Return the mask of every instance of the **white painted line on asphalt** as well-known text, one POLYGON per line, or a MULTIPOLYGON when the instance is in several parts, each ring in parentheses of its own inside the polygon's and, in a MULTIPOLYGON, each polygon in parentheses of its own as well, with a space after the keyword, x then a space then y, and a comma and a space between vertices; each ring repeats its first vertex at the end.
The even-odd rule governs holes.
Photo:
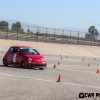
POLYGON ((40 80, 45 81, 54 82, 56 81, 47 80, 41 79, 33 78, 22 76, 13 75, 0 73, 0 75, 4 76, 13 77, 19 78, 28 79, 40 80))
MULTIPOLYGON (((54 81, 42 79, 33 78, 21 76, 12 75, 8 74, 4 74, 0 73, 0 75, 5 76, 13 77, 25 79, 30 79, 43 81, 51 82, 55 83, 57 81, 54 81)), ((72 86, 85 87, 89 88, 100 89, 100 87, 92 86, 85 85, 77 84, 70 83, 64 82, 60 82, 58 83, 62 84, 60 83, 70 85, 72 86)))
MULTIPOLYGON (((96 60, 97 61, 91 60, 83 60, 85 61, 80 60, 76 59, 78 60, 74 59, 76 60, 72 59, 68 59, 67 61, 76 62, 74 61, 80 62, 84 62, 82 63, 87 62, 99 62, 96 60)), ((65 61, 65 59, 61 60, 64 61, 65 61)))
POLYGON ((63 84, 72 85, 74 86, 85 87, 89 88, 100 89, 100 87, 92 86, 85 85, 77 84, 69 83, 63 82, 63 84))
MULTIPOLYGON (((73 67, 79 66, 77 67, 86 66, 84 65, 70 65, 68 64, 64 65, 66 64, 62 64, 58 66, 62 66, 62 65, 67 67, 68 66, 75 66, 73 67)), ((47 64, 53 66, 55 64, 57 65, 57 63, 52 64, 47 64)))
MULTIPOLYGON (((75 59, 77 58, 64 58, 62 57, 62 60, 61 59, 61 58, 55 57, 57 58, 53 57, 51 58, 47 58, 45 59, 50 59, 54 60, 57 59, 55 60, 59 59, 59 60, 63 61, 74 61, 72 62, 77 61, 81 61, 81 63, 83 58, 78 59, 80 58, 75 59)), ((97 62, 99 60, 88 59, 84 59, 84 62, 90 62, 88 61, 93 62, 97 62)))
MULTIPOLYGON (((86 73, 96 73, 94 72, 85 71, 77 70, 69 69, 59 68, 55 68, 58 69, 71 71, 74 71, 86 73)), ((49 68, 51 68, 50 66, 49 68)))

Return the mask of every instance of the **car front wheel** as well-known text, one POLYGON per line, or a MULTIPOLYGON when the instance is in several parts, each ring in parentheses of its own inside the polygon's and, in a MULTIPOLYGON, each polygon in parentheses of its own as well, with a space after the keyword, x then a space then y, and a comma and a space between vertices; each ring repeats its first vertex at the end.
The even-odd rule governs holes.
POLYGON ((44 70, 44 68, 39 68, 40 70, 44 70))
POLYGON ((21 61, 20 66, 21 67, 26 69, 27 68, 25 64, 25 61, 21 61))

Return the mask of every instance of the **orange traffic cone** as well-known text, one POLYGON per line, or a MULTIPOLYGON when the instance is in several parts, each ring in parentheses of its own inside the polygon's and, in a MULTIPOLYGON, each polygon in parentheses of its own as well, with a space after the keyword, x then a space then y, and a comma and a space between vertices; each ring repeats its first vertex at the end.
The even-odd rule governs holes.
POLYGON ((84 59, 81 60, 84 61, 84 59))
POLYGON ((54 68, 56 68, 56 65, 54 65, 54 68))
POLYGON ((88 66, 90 66, 90 63, 88 63, 88 66))
POLYGON ((60 65, 60 62, 58 62, 58 65, 60 65))
POLYGON ((61 82, 61 76, 59 74, 57 82, 61 82))
POLYGON ((65 57, 68 58, 68 56, 65 57))
POLYGON ((97 74, 100 74, 100 69, 97 69, 97 74))

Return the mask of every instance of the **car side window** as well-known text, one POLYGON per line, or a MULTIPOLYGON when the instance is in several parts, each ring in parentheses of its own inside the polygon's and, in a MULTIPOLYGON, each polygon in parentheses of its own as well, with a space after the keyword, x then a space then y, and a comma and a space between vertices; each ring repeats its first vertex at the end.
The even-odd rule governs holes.
POLYGON ((13 50, 14 53, 19 52, 20 52, 20 49, 18 48, 14 48, 14 52, 13 50))
POLYGON ((35 49, 33 49, 36 53, 40 55, 40 53, 35 49))
POLYGON ((12 53, 13 53, 14 48, 10 48, 9 52, 12 53))

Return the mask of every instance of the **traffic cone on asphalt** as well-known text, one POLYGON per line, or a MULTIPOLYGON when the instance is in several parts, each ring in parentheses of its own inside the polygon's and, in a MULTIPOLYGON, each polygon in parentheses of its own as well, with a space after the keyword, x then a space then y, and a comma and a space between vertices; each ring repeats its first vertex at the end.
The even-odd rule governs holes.
POLYGON ((84 59, 81 60, 84 61, 84 59))
POLYGON ((56 65, 54 65, 54 68, 56 68, 56 65))
POLYGON ((57 82, 61 82, 61 76, 59 74, 57 82))
POLYGON ((60 65, 60 62, 58 62, 58 65, 60 65))
POLYGON ((88 66, 90 66, 90 63, 88 63, 88 66))
POLYGON ((97 69, 97 74, 100 74, 100 69, 97 69))

